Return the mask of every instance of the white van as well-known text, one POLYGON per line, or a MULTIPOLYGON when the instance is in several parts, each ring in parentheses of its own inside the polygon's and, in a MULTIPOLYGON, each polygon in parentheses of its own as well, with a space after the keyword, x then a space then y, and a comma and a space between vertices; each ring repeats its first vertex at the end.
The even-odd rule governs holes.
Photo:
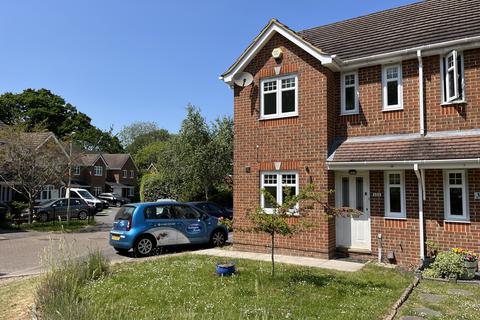
POLYGON ((97 198, 93 196, 90 192, 84 189, 78 188, 67 188, 66 191, 66 198, 78 198, 82 199, 96 212, 101 211, 103 208, 103 202, 97 198))

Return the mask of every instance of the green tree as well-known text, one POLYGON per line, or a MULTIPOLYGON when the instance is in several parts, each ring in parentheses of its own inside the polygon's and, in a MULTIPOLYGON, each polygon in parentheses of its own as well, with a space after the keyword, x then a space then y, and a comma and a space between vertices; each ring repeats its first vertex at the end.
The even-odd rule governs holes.
MULTIPOLYGON (((235 230, 243 232, 260 233, 264 233, 270 236, 271 246, 271 272, 273 277, 275 274, 275 240, 278 235, 290 237, 314 225, 305 221, 309 214, 314 208, 321 209, 329 217, 341 216, 344 217, 351 216, 355 217, 363 214, 355 209, 343 207, 341 208, 336 208, 328 203, 328 195, 334 191, 317 192, 313 184, 309 184, 296 195, 288 195, 289 188, 285 190, 287 195, 282 204, 278 204, 275 197, 263 188, 261 191, 267 202, 271 204, 272 208, 267 208, 258 207, 251 213, 246 213, 251 223, 251 227, 241 228, 235 228, 235 230), (297 218, 292 222, 293 215, 297 218)), ((229 224, 234 222, 226 222, 224 223, 229 224)))
POLYGON ((137 121, 123 127, 117 135, 123 147, 126 148, 134 142, 137 137, 159 130, 158 125, 154 122, 137 121))
POLYGON ((137 166, 141 171, 145 172, 151 164, 158 164, 162 157, 165 153, 168 147, 167 143, 163 141, 155 141, 145 146, 139 150, 134 154, 134 159, 137 166))
POLYGON ((69 136, 72 132, 76 132, 75 137, 77 144, 84 146, 90 150, 100 150, 108 152, 120 152, 122 149, 118 139, 112 136, 111 131, 104 132, 91 124, 91 118, 85 114, 78 111, 76 107, 71 104, 66 102, 63 98, 46 89, 27 89, 22 92, 17 94, 13 93, 5 93, 0 96, 0 120, 10 125, 22 125, 27 131, 31 131, 40 126, 53 133, 60 139, 69 136))
POLYGON ((170 140, 170 134, 167 130, 163 129, 159 129, 154 131, 153 131, 136 136, 133 140, 131 144, 126 147, 126 151, 133 156, 134 156, 142 149, 148 145, 158 142, 164 142, 170 140))

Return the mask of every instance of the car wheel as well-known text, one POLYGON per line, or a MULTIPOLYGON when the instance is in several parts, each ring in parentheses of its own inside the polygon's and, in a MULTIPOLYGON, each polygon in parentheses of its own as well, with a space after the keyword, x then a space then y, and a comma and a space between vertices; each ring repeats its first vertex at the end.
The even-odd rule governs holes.
POLYGON ((129 249, 114 247, 114 248, 118 253, 125 254, 129 251, 129 249))
POLYGON ((155 247, 154 241, 150 237, 146 236, 143 236, 138 239, 135 243, 133 250, 136 257, 143 257, 151 255, 155 247))
POLYGON ((39 216, 39 221, 42 222, 47 222, 48 220, 48 214, 44 212, 42 213, 40 213, 39 216))
POLYGON ((116 207, 121 207, 122 206, 122 202, 118 201, 116 203, 116 207))
POLYGON ((80 213, 79 211, 78 217, 80 220, 84 220, 87 219, 88 215, 87 212, 83 211, 81 211, 80 213))
POLYGON ((210 244, 215 247, 221 247, 226 243, 227 237, 226 233, 224 231, 220 230, 217 230, 213 232, 210 239, 210 244))

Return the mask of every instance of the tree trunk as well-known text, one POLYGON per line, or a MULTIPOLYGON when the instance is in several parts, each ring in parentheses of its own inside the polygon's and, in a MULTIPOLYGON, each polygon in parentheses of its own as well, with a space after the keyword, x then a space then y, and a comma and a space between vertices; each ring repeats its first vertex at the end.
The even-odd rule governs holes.
POLYGON ((208 201, 209 199, 208 187, 204 187, 205 196, 205 200, 208 201))
POLYGON ((29 199, 29 210, 28 223, 31 224, 33 220, 34 203, 34 198, 33 200, 30 196, 29 199))
POLYGON ((272 271, 272 277, 274 277, 275 273, 275 262, 274 258, 275 242, 275 234, 274 231, 271 235, 271 253, 272 271))

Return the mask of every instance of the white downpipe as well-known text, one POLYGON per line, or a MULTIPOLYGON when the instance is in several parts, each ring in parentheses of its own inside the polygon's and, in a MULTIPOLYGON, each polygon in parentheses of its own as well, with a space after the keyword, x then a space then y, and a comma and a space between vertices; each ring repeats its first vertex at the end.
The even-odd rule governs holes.
POLYGON ((420 127, 420 132, 421 136, 425 136, 425 129, 424 100, 423 79, 423 63, 422 59, 421 50, 417 50, 417 55, 419 66, 419 95, 420 127))
POLYGON ((424 221, 423 202, 425 195, 423 188, 424 183, 423 182, 424 177, 419 169, 418 164, 414 164, 414 170, 417 177, 418 183, 418 193, 419 215, 419 233, 420 237, 419 238, 420 252, 420 256, 421 260, 424 260, 425 256, 424 249, 424 221))

